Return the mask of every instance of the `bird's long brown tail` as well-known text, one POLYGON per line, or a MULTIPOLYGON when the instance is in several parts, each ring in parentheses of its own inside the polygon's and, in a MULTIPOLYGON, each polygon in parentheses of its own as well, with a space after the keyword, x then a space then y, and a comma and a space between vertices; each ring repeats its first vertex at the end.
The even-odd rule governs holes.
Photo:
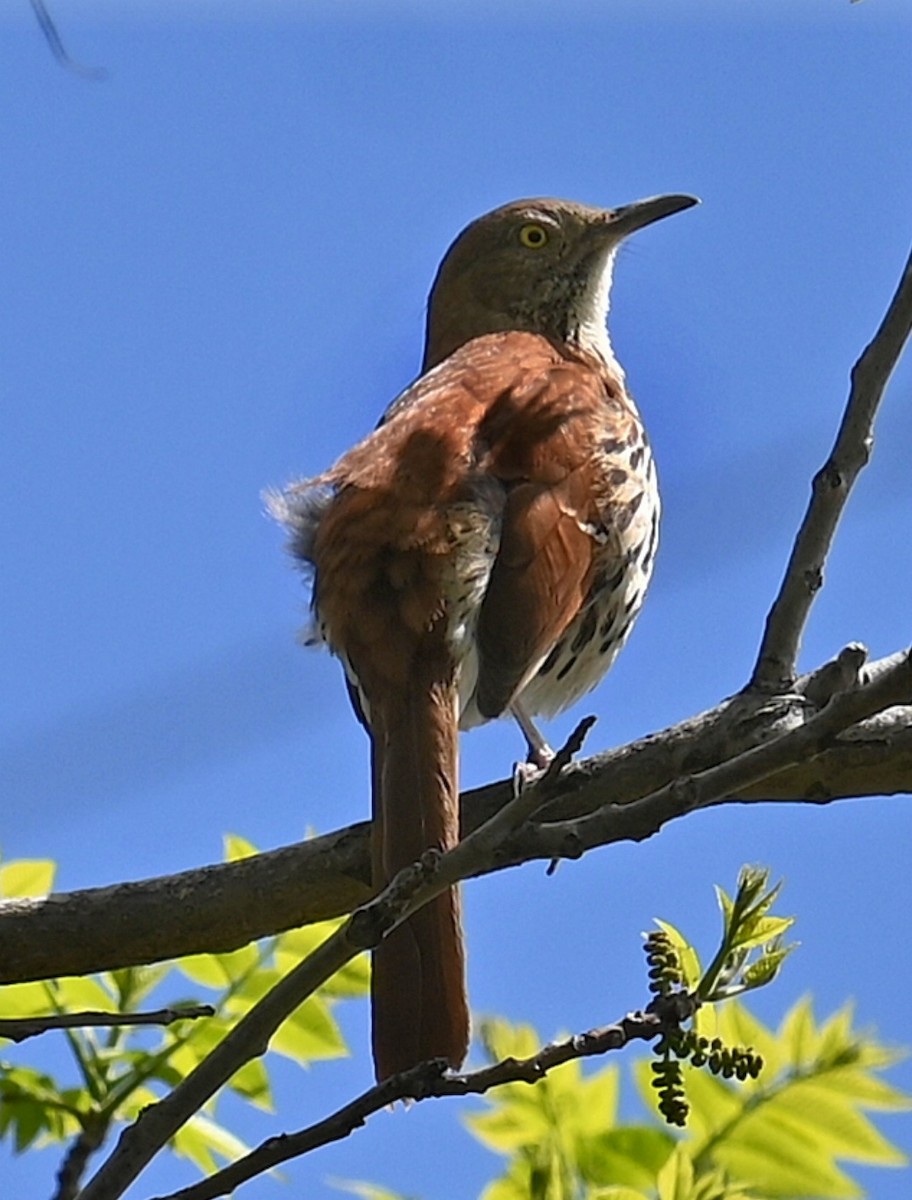
MULTIPOLYGON (((372 849, 374 889, 382 887, 400 869, 414 862, 430 847, 446 849, 457 843, 459 831, 457 701, 453 682, 415 682, 406 695, 370 714, 373 731, 373 820, 372 849)), ((469 1029, 459 891, 452 889, 432 901, 386 937, 372 955, 372 1042, 376 1076, 379 1081, 430 1058, 442 1058, 456 1068, 462 1063, 468 1047, 469 1029)))

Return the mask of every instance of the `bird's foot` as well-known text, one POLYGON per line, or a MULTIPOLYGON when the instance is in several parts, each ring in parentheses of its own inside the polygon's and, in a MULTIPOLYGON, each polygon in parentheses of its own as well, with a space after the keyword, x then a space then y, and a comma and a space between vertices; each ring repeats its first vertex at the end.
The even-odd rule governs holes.
POLYGON ((547 767, 542 767, 531 761, 523 761, 513 763, 512 786, 514 799, 524 791, 538 782, 546 772, 547 767))
POLYGON ((547 769, 555 757, 555 753, 537 727, 532 718, 520 701, 514 701, 509 708, 518 724, 526 740, 527 746, 527 758, 524 766, 532 766, 538 774, 547 769))

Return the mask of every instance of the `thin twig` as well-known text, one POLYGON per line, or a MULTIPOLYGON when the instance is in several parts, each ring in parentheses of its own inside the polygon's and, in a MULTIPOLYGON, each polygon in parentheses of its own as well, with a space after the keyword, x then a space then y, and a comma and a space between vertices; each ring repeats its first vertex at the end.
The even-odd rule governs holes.
POLYGON ((305 998, 319 987, 359 951, 346 938, 351 919, 271 989, 257 1004, 253 1006, 207 1056, 164 1099, 145 1108, 134 1123, 123 1130, 113 1151, 80 1194, 80 1200, 116 1200, 174 1134, 226 1083, 240 1066, 265 1052, 270 1038, 282 1022, 305 998))
POLYGON ((61 66, 85 78, 101 82, 108 77, 108 72, 103 68, 88 67, 76 61, 69 55, 54 21, 43 0, 29 0, 42 33, 53 55, 61 66))
POLYGON ((328 1143, 346 1138, 375 1113, 397 1101, 484 1094, 493 1088, 511 1082, 535 1083, 556 1067, 569 1061, 619 1050, 635 1040, 650 1041, 693 1014, 688 997, 657 998, 646 1012, 631 1013, 615 1024, 601 1027, 543 1047, 535 1054, 523 1059, 508 1058, 474 1072, 457 1074, 444 1071, 441 1059, 420 1065, 372 1087, 328 1117, 303 1130, 270 1138, 255 1150, 206 1179, 157 1200, 211 1200, 231 1193, 240 1185, 290 1159, 298 1157, 328 1143))
POLYGON ((640 839, 654 832, 672 817, 715 804, 772 775, 789 764, 814 757, 847 728, 894 705, 912 701, 912 651, 904 651, 872 665, 862 676, 857 686, 833 697, 826 707, 799 726, 701 772, 681 777, 628 805, 609 804, 594 813, 575 820, 542 825, 523 834, 523 854, 546 858, 576 857, 610 837, 618 841, 626 834, 640 839))
POLYGON ((767 617, 763 639, 750 686, 772 693, 787 690, 794 680, 801 638, 814 599, 822 584, 825 561, 853 484, 870 457, 875 416, 888 381, 912 330, 912 258, 910 254, 897 289, 880 326, 852 370, 850 391, 843 418, 830 456, 813 481, 811 498, 792 550, 780 590, 767 617))
POLYGON ((80 1183, 91 1157, 102 1146, 112 1118, 95 1112, 83 1115, 81 1130, 72 1141, 63 1159, 57 1174, 57 1189, 51 1200, 77 1200, 80 1183))
POLYGON ((215 1016, 215 1009, 210 1005, 187 1005, 133 1013, 116 1013, 100 1011, 89 1011, 55 1014, 25 1018, 0 1018, 0 1036, 17 1043, 52 1030, 93 1027, 168 1025, 180 1020, 215 1016))
MULTIPOLYGON (((80 1200, 117 1200, 165 1144, 198 1109, 215 1094, 242 1065, 265 1052, 271 1037, 294 1009, 358 953, 373 946, 427 902, 462 880, 471 870, 473 857, 492 853, 499 841, 517 828, 547 800, 558 768, 552 764, 537 781, 519 790, 511 801, 475 832, 444 854, 427 852, 419 863, 403 869, 377 897, 353 913, 348 920, 253 1006, 206 1057, 164 1099, 144 1109, 134 1124, 124 1129, 113 1152, 80 1194, 80 1200)), ((578 726, 556 760, 563 763, 580 744, 592 722, 589 718, 578 726)))

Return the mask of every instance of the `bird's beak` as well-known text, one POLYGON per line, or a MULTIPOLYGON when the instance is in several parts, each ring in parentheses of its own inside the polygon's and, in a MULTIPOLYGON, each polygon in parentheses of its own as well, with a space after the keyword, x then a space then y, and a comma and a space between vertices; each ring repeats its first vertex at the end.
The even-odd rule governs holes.
POLYGON ((684 194, 669 194, 647 198, 615 209, 609 223, 612 232, 619 237, 623 237, 651 223, 701 203, 698 198, 684 194))

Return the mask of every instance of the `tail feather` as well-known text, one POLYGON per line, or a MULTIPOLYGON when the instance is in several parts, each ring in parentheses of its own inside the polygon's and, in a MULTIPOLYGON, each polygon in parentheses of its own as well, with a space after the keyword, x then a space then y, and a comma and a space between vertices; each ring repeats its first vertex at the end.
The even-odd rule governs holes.
MULTIPOLYGON (((397 706, 386 705, 379 713, 371 706, 374 758, 373 874, 375 887, 382 887, 397 871, 417 860, 427 848, 447 849, 457 843, 459 831, 457 701, 455 687, 449 682, 413 687, 397 706)), ((443 1058, 452 1066, 460 1066, 468 1049, 469 1025, 459 893, 451 889, 428 904, 386 938, 374 952, 372 971, 372 1039, 376 1076, 380 1080, 432 1058, 443 1058)))

